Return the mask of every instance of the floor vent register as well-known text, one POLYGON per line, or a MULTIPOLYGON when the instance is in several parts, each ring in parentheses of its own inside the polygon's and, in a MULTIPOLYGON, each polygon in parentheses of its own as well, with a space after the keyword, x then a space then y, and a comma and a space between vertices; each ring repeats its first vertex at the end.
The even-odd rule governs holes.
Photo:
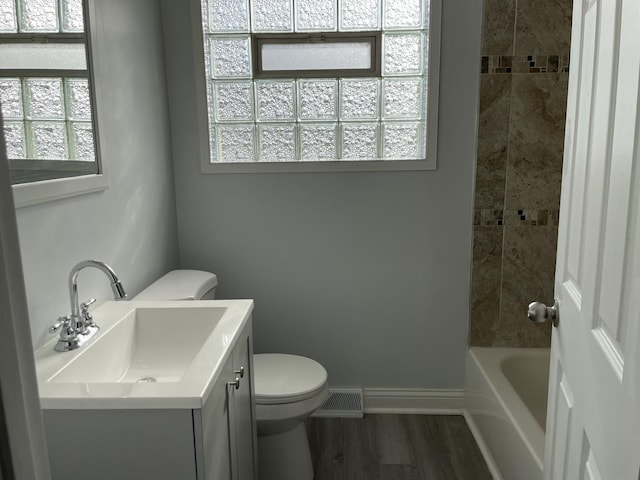
POLYGON ((344 417, 363 418, 363 392, 361 388, 330 388, 328 397, 321 407, 312 414, 312 417, 344 417))

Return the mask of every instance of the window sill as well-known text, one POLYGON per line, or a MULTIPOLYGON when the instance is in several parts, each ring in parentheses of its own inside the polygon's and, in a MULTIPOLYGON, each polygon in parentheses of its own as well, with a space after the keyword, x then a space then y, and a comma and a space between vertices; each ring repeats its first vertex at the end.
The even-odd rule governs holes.
POLYGON ((262 163, 258 162, 246 163, 203 163, 201 170, 202 174, 232 173, 293 173, 316 172, 354 172, 377 171, 403 171, 436 170, 436 160, 385 160, 383 161, 323 161, 307 162, 303 161, 293 162, 268 162, 262 163))
POLYGON ((108 187, 108 182, 105 174, 99 174, 48 180, 25 184, 13 185, 13 192, 15 207, 19 208, 43 203, 84 194, 106 190, 108 187))

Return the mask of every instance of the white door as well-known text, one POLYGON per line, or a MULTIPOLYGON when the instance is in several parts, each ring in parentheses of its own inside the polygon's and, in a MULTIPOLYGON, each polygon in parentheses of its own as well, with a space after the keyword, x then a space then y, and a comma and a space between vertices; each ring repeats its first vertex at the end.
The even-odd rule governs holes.
POLYGON ((552 337, 549 402, 544 470, 546 480, 600 479, 605 480, 635 480, 639 479, 640 453, 640 100, 638 89, 640 82, 640 0, 574 0, 571 59, 559 238, 555 285, 555 293, 559 303, 560 322, 552 337))

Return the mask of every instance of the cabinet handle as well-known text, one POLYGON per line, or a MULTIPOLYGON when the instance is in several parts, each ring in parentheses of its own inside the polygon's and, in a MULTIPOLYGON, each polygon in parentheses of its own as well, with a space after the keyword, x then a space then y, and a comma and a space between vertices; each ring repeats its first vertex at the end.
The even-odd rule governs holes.
POLYGON ((234 386, 236 390, 240 388, 240 377, 236 377, 235 380, 235 381, 228 382, 229 387, 230 386, 234 386))
POLYGON ((244 366, 241 366, 239 370, 234 371, 235 374, 240 376, 240 378, 243 378, 245 373, 245 369, 244 366))

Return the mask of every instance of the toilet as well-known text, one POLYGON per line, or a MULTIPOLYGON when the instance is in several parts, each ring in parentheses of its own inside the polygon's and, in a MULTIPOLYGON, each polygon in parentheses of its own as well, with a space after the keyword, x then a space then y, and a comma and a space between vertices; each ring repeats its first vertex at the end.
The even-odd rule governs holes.
MULTIPOLYGON (((328 397, 327 373, 323 366, 311 359, 296 355, 276 353, 265 353, 253 355, 255 405, 258 440, 258 464, 259 480, 312 480, 314 475, 308 441, 304 422, 328 397)), ((175 270, 168 273, 139 293, 133 300, 213 300, 218 279, 215 274, 194 270, 175 270)))

